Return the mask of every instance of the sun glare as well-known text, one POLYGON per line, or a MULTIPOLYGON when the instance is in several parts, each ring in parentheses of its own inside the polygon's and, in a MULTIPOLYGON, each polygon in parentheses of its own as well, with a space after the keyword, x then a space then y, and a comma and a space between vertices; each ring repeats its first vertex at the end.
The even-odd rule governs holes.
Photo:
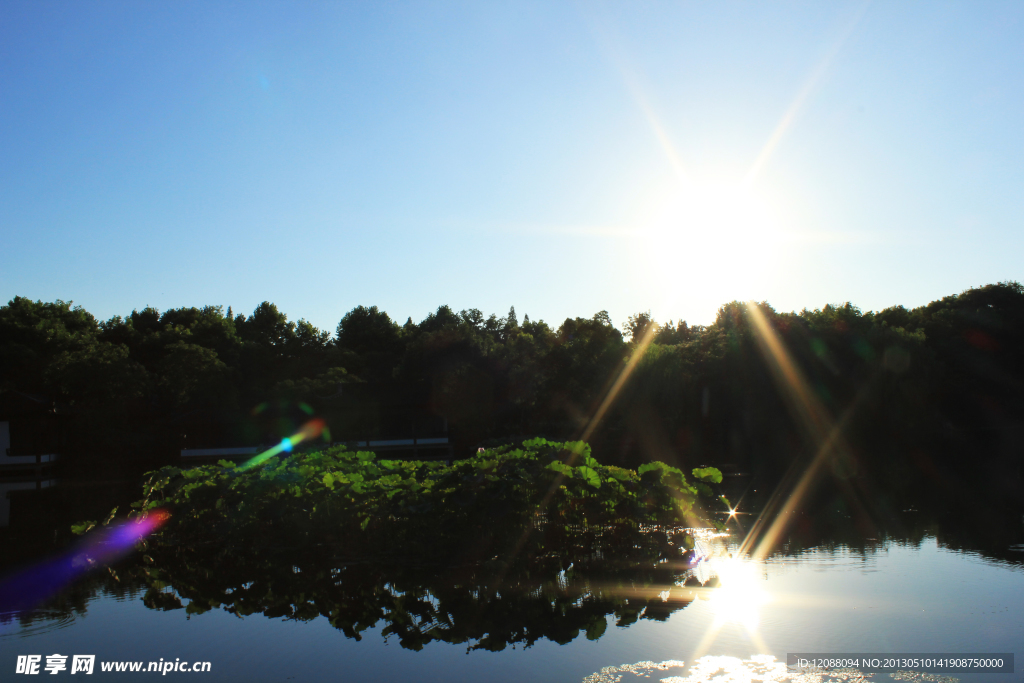
POLYGON ((710 605, 719 626, 729 623, 739 623, 752 633, 756 631, 759 621, 761 607, 771 601, 770 595, 763 589, 764 580, 759 573, 757 563, 731 558, 717 563, 715 568, 722 584, 711 595, 710 605))
POLYGON ((684 300, 692 304, 695 296, 705 299, 715 308, 728 300, 764 298, 764 284, 778 269, 782 237, 773 205, 741 185, 717 184, 689 185, 664 200, 638 232, 635 245, 639 250, 636 261, 640 271, 666 300, 667 305, 684 300))

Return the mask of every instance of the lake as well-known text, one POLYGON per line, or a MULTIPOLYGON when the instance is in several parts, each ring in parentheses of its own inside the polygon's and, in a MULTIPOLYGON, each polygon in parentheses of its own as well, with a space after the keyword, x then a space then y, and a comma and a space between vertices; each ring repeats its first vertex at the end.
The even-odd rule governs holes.
MULTIPOLYGON (((47 564, 76 543, 66 532, 71 521, 99 517, 137 492, 132 482, 51 481, 49 486, 9 488, 0 539, 7 592, 0 591, 0 668, 3 680, 14 680, 19 656, 40 655, 40 674, 53 654, 69 656, 59 676, 71 676, 72 654, 94 654, 96 678, 131 681, 140 674, 100 671, 103 662, 210 662, 202 681, 535 681, 605 683, 620 681, 863 680, 853 673, 801 674, 785 669, 787 653, 1005 653, 1024 654, 1024 525, 1019 514, 979 520, 906 509, 868 527, 831 512, 798 512, 769 554, 756 560, 740 550, 753 515, 730 520, 731 535, 697 535, 708 558, 698 562, 672 555, 672 529, 653 532, 651 547, 609 539, 588 541, 530 561, 489 557, 485 563, 384 563, 373 558, 340 562, 326 555, 291 556, 287 549, 253 557, 205 562, 202 552, 183 549, 130 553, 107 568, 82 566, 70 575, 45 574, 47 564), (11 592, 20 572, 32 580, 11 592), (24 596, 41 589, 40 600, 24 596)), ((899 680, 1022 681, 1022 662, 1015 662, 1015 673, 896 674, 899 680)), ((888 673, 874 673, 866 680, 894 680, 888 673)), ((194 674, 171 670, 171 678, 194 674)))

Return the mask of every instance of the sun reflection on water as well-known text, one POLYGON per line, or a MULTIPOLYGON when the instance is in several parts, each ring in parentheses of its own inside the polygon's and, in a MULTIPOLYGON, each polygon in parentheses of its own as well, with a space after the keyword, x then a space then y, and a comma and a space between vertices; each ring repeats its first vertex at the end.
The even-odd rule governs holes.
POLYGON ((771 602, 771 595, 763 588, 764 578, 757 564, 747 559, 731 558, 715 560, 712 566, 721 583, 710 597, 709 603, 715 618, 714 628, 719 628, 728 623, 737 623, 742 625, 751 633, 755 632, 759 623, 761 607, 771 602))

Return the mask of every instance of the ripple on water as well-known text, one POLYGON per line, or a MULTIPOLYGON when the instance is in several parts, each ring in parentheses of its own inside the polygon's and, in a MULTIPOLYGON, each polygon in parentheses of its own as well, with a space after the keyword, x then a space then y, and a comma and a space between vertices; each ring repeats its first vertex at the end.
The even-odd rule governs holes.
POLYGON ((73 623, 76 618, 75 613, 41 609, 28 612, 6 613, 0 613, 0 639, 9 638, 26 638, 40 635, 65 628, 73 623))
MULTIPOLYGON (((770 655, 756 655, 748 659, 724 656, 707 656, 697 659, 685 676, 672 676, 658 679, 663 683, 731 683, 743 681, 786 682, 793 683, 830 683, 868 681, 875 680, 872 674, 865 674, 855 670, 843 670, 804 672, 788 669, 785 663, 770 655)), ((662 662, 647 661, 606 667, 584 678, 581 683, 621 683, 626 675, 638 678, 652 678, 652 673, 686 666, 681 660, 667 660, 662 662)), ((901 671, 888 675, 892 679, 917 683, 957 683, 959 679, 935 674, 901 671)))

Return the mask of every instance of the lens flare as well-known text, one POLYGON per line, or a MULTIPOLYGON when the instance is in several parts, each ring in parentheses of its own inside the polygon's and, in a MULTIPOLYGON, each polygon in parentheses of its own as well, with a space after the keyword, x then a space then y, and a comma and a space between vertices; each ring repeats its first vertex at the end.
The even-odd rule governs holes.
MULTIPOLYGON (((865 383, 838 420, 833 419, 825 405, 820 399, 760 305, 751 302, 743 308, 759 348, 784 400, 794 417, 817 448, 808 462, 795 461, 755 521, 743 542, 741 552, 751 551, 755 559, 764 559, 776 545, 801 504, 823 474, 825 463, 835 459, 854 460, 851 448, 843 436, 846 425, 871 387, 871 381, 865 383)), ((852 493, 846 498, 855 503, 859 503, 852 493)))
POLYGON ((36 608, 40 603, 53 596, 92 569, 112 564, 130 553, 136 544, 161 526, 171 515, 164 510, 159 509, 150 511, 137 519, 120 522, 100 529, 91 533, 68 551, 52 559, 32 565, 0 581, 0 612, 13 613, 29 611, 36 608))
POLYGON ((295 446, 303 441, 315 438, 325 431, 326 424, 323 419, 317 418, 306 422, 298 432, 290 437, 285 437, 280 443, 239 465, 236 469, 243 470, 250 469, 283 452, 291 452, 295 446))

